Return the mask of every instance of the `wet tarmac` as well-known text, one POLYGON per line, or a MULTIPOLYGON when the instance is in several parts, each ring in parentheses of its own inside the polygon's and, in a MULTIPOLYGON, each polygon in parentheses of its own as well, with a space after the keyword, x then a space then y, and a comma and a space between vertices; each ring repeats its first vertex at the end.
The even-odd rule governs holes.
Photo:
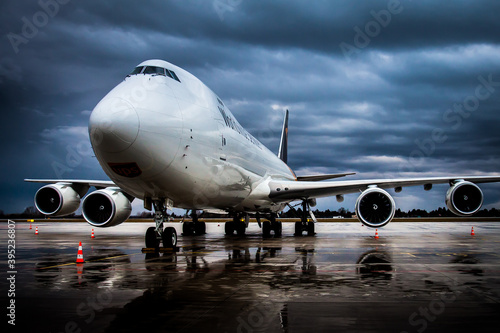
MULTIPOLYGON (((497 332, 500 324, 500 223, 474 223, 475 236, 471 236, 471 223, 392 223, 378 231, 379 239, 374 238, 375 231, 355 223, 318 223, 315 237, 292 237, 294 224, 284 223, 282 238, 262 239, 259 227, 251 225, 245 237, 224 236, 222 223, 208 223, 206 236, 179 237, 179 249, 177 253, 142 254, 145 232, 150 223, 125 223, 116 227, 104 229, 95 228, 95 238, 91 239, 91 226, 84 223, 35 223, 30 231, 28 223, 16 223, 15 232, 16 249, 15 276, 15 331, 54 332, 393 332, 497 332), (80 240, 83 246, 84 265, 75 265, 80 240), (40 230, 35 236, 35 224, 40 230)), ((9 286, 6 262, 7 223, 0 223, 0 238, 3 250, 1 288, 3 309, 12 298, 7 297, 9 286)), ((172 223, 180 233, 182 224, 172 223)), ((10 318, 3 315, 5 323, 10 318)))

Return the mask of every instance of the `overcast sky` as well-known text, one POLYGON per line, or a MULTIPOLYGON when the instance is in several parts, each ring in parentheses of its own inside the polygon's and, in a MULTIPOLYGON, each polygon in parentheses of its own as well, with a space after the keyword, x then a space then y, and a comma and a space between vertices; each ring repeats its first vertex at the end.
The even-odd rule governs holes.
MULTIPOLYGON (((500 2, 495 0, 453 1, 295 1, 218 0, 148 1, 86 1, 64 0, 19 1, 7 0, 0 3, 0 72, 1 144, 2 149, 0 209, 7 213, 20 212, 33 204, 33 196, 39 185, 23 183, 23 178, 76 178, 107 179, 91 151, 87 131, 89 113, 103 96, 143 60, 157 58, 172 62, 197 76, 222 98, 242 125, 273 151, 277 151, 283 111, 290 109, 289 164, 299 175, 322 173, 357 172, 351 179, 451 175, 498 175, 500 171, 500 19, 500 2)), ((394 195, 397 205, 405 210, 413 208, 432 209, 443 206, 447 186, 437 186, 428 193, 421 188, 408 188, 394 195)), ((500 207, 500 184, 482 185, 486 208, 500 207)), ((354 208, 355 195, 350 195, 339 205, 334 198, 319 200, 319 209, 354 208)))

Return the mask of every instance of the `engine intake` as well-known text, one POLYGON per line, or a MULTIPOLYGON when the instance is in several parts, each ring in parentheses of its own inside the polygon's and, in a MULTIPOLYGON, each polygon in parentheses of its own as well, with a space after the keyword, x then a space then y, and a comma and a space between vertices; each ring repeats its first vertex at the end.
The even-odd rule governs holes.
POLYGON ((460 181, 449 188, 446 194, 446 204, 450 211, 459 216, 469 216, 475 213, 482 207, 483 199, 483 194, 480 188, 475 184, 470 182, 464 181, 460 181))
POLYGON ((36 192, 34 201, 37 209, 44 215, 57 216, 65 216, 74 213, 79 208, 80 202, 80 196, 70 185, 64 184, 51 184, 42 187, 36 192))
POLYGON ((395 203, 392 197, 385 190, 378 188, 369 188, 360 195, 356 201, 355 210, 359 220, 365 225, 369 227, 376 228, 384 226, 393 219, 395 212, 395 203))
POLYGON ((115 226, 123 222, 129 218, 132 210, 130 201, 121 191, 110 189, 101 189, 103 190, 98 190, 91 193, 83 200, 82 207, 82 212, 86 221, 93 226, 98 227, 108 227, 115 226))

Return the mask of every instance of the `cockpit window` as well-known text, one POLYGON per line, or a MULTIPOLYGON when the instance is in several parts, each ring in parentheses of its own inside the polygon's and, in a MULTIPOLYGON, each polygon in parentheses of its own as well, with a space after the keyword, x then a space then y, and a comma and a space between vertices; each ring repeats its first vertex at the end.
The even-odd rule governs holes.
POLYGON ((165 75, 165 71, 164 68, 153 66, 147 66, 144 71, 144 74, 150 74, 165 75))
POLYGON ((158 75, 167 76, 179 82, 181 82, 177 75, 172 71, 168 69, 162 67, 154 66, 137 66, 130 75, 145 74, 158 75))
POLYGON ((172 77, 179 82, 180 82, 180 81, 176 74, 174 73, 176 72, 170 71, 169 71, 172 77))
POLYGON ((139 66, 135 68, 131 74, 130 72, 130 75, 134 75, 139 74, 141 73, 144 67, 145 66, 139 66))

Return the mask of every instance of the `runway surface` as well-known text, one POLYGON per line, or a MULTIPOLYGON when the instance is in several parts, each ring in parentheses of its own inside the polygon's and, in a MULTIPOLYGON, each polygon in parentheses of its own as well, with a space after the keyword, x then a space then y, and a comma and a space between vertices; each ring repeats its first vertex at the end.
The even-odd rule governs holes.
MULTIPOLYGON (((15 297, 7 297, 9 288, 7 260, 8 223, 0 223, 0 239, 3 249, 1 289, 5 323, 9 320, 7 307, 11 298, 15 299, 15 331, 54 332, 352 332, 497 332, 500 324, 500 223, 394 223, 378 230, 380 238, 374 239, 375 230, 364 227, 357 223, 318 223, 315 237, 292 237, 294 224, 284 223, 282 238, 262 239, 259 227, 251 224, 246 237, 225 236, 223 223, 208 223, 206 236, 179 237, 178 253, 143 254, 144 233, 151 224, 129 223, 106 229, 95 228, 95 238, 91 239, 91 226, 85 223, 34 223, 30 231, 28 222, 15 224, 15 297), (84 265, 75 265, 79 241, 83 246, 84 265), (35 235, 35 226, 39 227, 39 234, 35 235), (472 225, 476 236, 470 235, 472 225)), ((172 223, 179 234, 182 228, 180 223, 172 223)))

